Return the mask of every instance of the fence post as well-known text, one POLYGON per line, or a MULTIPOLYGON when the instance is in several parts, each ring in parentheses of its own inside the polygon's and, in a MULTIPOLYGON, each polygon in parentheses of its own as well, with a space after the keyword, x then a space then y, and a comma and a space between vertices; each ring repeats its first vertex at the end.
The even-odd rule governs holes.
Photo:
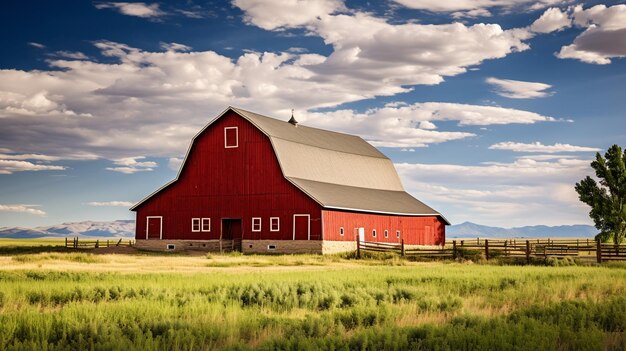
POLYGON ((461 240, 461 245, 463 248, 464 244, 464 240, 461 240))
POLYGON ((509 240, 505 240, 504 243, 504 252, 505 256, 508 256, 507 247, 507 241, 509 240))
POLYGON ((360 243, 358 235, 357 234, 356 242, 357 254, 357 258, 361 259, 360 248, 360 243))
POLYGON ((456 261, 457 255, 457 247, 456 240, 453 240, 453 259, 455 259, 456 261))
POLYGON ((95 248, 99 248, 99 240, 96 240, 95 247, 95 248))
POLYGON ((489 252, 488 239, 485 239, 485 256, 486 260, 489 260, 489 252))
POLYGON ((78 246, 78 237, 75 237, 74 240, 74 248, 76 249, 78 246))
POLYGON ((477 245, 480 245, 480 239, 478 236, 477 241, 477 245))
POLYGON ((106 243, 107 247, 109 247, 109 240, 108 238, 106 243))
POLYGON ((67 249, 68 245, 68 239, 69 238, 65 237, 65 246, 67 249))
POLYGON ((530 264, 530 252, 531 254, 530 247, 530 241, 528 240, 526 240, 526 258, 527 264, 530 264))
POLYGON ((602 250, 601 243, 600 239, 597 239, 597 247, 596 249, 597 263, 602 263, 602 250))
POLYGON ((404 258, 405 254, 405 250, 404 239, 402 239, 401 242, 401 256, 403 256, 404 258))

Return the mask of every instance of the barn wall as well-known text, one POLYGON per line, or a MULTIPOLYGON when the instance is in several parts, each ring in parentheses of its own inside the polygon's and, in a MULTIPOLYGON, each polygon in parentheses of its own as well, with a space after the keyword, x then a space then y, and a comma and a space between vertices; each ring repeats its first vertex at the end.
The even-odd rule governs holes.
POLYGON ((291 240, 293 236, 293 214, 310 214, 311 240, 321 240, 321 211, 319 205, 312 200, 284 178, 269 139, 249 122, 230 110, 213 124, 201 135, 197 137, 178 180, 140 206, 137 211, 136 239, 146 239, 146 216, 163 216, 163 239, 176 240, 211 240, 220 238, 221 218, 242 218, 243 239, 264 240, 291 240), (238 148, 224 148, 224 127, 238 127, 238 148), (211 218, 211 232, 192 232, 192 218, 211 218), (261 217, 261 232, 251 232, 251 217, 261 217), (270 232, 270 217, 280 217, 279 232, 270 232))
POLYGON ((324 239, 331 241, 356 241, 356 228, 362 227, 365 228, 365 240, 373 242, 400 243, 403 238, 406 245, 442 245, 445 241, 445 225, 440 218, 433 216, 415 217, 417 216, 399 216, 359 213, 355 212, 331 210, 323 210, 324 234, 324 239), (377 233, 376 237, 372 236, 372 229, 376 229, 377 233), (344 227, 344 235, 340 236, 340 228, 344 227), (396 238, 396 230, 400 230, 400 238, 396 238), (384 237, 384 230, 388 230, 388 238, 384 237))

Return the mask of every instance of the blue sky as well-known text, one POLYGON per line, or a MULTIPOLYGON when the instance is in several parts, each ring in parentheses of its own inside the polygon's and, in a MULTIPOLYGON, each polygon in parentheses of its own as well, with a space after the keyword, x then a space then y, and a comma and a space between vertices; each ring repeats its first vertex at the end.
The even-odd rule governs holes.
POLYGON ((590 224, 587 208, 578 201, 572 185, 590 172, 589 160, 615 143, 626 146, 626 6, 623 1, 431 0, 344 1, 338 0, 236 0, 230 1, 174 1, 170 2, 8 1, 0 12, 0 164, 0 226, 36 226, 83 220, 133 219, 128 207, 174 177, 193 134, 230 104, 287 120, 293 107, 302 124, 360 135, 388 155, 395 163, 406 189, 456 223, 467 221, 500 226, 590 224))

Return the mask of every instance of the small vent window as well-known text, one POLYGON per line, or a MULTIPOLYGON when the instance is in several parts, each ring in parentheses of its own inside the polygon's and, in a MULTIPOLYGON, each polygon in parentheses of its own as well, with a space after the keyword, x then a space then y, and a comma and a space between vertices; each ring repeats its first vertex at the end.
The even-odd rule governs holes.
POLYGON ((388 238, 388 230, 385 230, 384 233, 384 237, 387 238, 388 238))
POLYGON ((372 237, 376 237, 377 235, 376 229, 373 229, 372 232, 372 237))
POLYGON ((400 238, 401 234, 400 230, 397 230, 396 233, 396 237, 399 238, 400 238))
POLYGON ((224 130, 224 142, 225 148, 237 148, 238 146, 238 127, 225 127, 224 130))
POLYGON ((344 228, 342 227, 340 227, 340 236, 344 236, 344 228))

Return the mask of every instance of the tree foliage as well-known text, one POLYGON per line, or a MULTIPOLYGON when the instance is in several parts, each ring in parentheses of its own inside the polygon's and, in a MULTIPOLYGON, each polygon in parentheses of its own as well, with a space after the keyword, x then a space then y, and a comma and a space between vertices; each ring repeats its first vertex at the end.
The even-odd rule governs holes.
POLYGON ((626 150, 622 153, 622 148, 617 145, 613 145, 607 151, 604 158, 597 152, 596 159, 590 165, 594 169, 599 182, 588 176, 576 184, 575 188, 580 200, 591 207, 590 216, 596 227, 600 232, 596 238, 605 241, 612 239, 615 244, 621 243, 626 233, 626 150))

